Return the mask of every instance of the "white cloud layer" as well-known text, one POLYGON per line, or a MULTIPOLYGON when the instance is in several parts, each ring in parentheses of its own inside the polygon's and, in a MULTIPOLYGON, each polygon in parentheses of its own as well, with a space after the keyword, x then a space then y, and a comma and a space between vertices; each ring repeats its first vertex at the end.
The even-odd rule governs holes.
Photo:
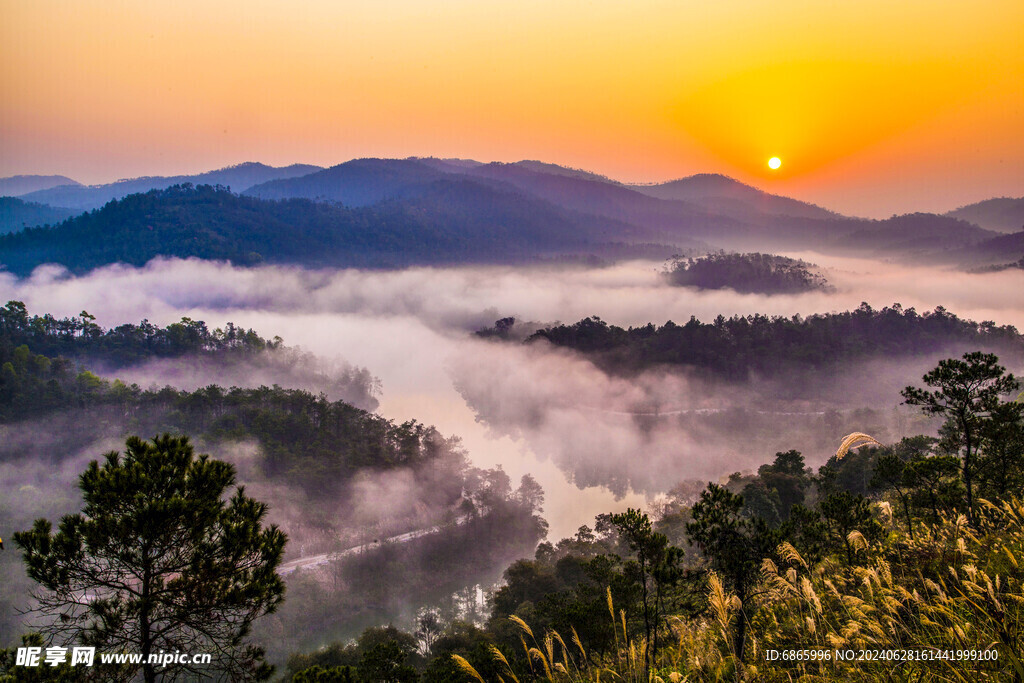
MULTIPOLYGON (((537 267, 417 268, 399 271, 312 271, 286 267, 236 268, 224 263, 157 259, 143 268, 111 266, 78 278, 49 266, 22 280, 0 273, 0 301, 23 300, 32 312, 66 316, 89 310, 104 327, 147 319, 162 326, 188 315, 215 328, 231 321, 300 348, 330 362, 364 367, 382 380, 381 413, 396 420, 417 419, 462 437, 472 460, 481 467, 502 464, 515 481, 524 472, 534 473, 547 491, 546 513, 556 539, 600 512, 643 503, 644 497, 629 490, 662 491, 683 478, 711 479, 767 461, 782 444, 807 449, 808 460, 821 459, 833 442, 817 409, 799 408, 803 415, 783 416, 784 406, 758 411, 757 406, 772 388, 764 384, 738 392, 702 384, 684 376, 650 373, 632 381, 610 378, 585 361, 541 346, 496 345, 471 338, 469 333, 509 314, 522 320, 574 322, 591 314, 622 326, 758 313, 786 316, 848 310, 865 301, 878 308, 896 302, 925 311, 941 305, 959 316, 1024 327, 1024 270, 978 275, 813 254, 790 254, 820 264, 837 291, 790 296, 739 295, 731 291, 699 292, 666 286, 659 277, 660 263, 633 262, 600 269, 537 267), (686 411, 709 408, 721 411, 699 419, 686 411), (599 482, 607 483, 626 498, 617 501, 599 482), (628 414, 655 411, 674 413, 657 417, 628 414)), ((922 359, 910 365, 852 367, 859 399, 869 399, 895 417, 896 388, 917 378, 933 359, 922 359)), ((895 429, 899 421, 888 419, 879 429, 895 429)))

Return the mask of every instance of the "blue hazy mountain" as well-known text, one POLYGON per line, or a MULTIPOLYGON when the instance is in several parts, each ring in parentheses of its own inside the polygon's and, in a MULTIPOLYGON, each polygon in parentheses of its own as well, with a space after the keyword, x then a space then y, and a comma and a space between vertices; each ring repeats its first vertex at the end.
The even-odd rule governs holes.
POLYGON ((965 206, 949 212, 944 215, 965 220, 986 229, 1006 233, 1014 233, 1024 229, 1024 198, 1011 198, 1003 197, 990 199, 965 206))
POLYGON ((568 210, 508 189, 454 175, 418 187, 415 194, 359 208, 304 199, 264 200, 235 194, 221 187, 181 185, 129 196, 50 228, 36 228, 0 236, 0 265, 21 276, 42 263, 58 263, 77 273, 115 262, 140 265, 157 256, 227 260, 243 266, 266 262, 321 266, 382 268, 465 263, 513 263, 573 255, 619 255, 654 248, 660 258, 697 244, 651 245, 647 234, 633 226, 568 210))
POLYGON ((299 177, 273 180, 251 187, 242 193, 248 196, 264 199, 284 199, 297 198, 340 203, 350 207, 367 206, 384 200, 398 198, 407 194, 412 188, 421 187, 450 175, 459 173, 464 167, 441 163, 429 164, 416 159, 357 159, 299 177))
POLYGON ((27 202, 15 197, 0 196, 0 234, 16 231, 29 227, 58 223, 80 212, 69 209, 27 202))
POLYGON ((129 195, 186 183, 228 186, 237 193, 255 185, 275 179, 302 176, 320 170, 320 167, 302 164, 296 164, 284 167, 274 167, 254 162, 248 162, 191 176, 155 176, 121 180, 109 184, 86 186, 77 184, 54 187, 29 193, 21 196, 26 201, 86 211, 98 208, 115 199, 120 199, 129 195))
POLYGON ((663 183, 631 186, 638 191, 653 197, 689 202, 717 212, 724 212, 741 217, 757 213, 771 215, 823 219, 838 218, 838 214, 818 206, 786 197, 767 193, 721 174, 698 174, 663 183))
MULTIPOLYGON (((34 230, 0 239, 0 263, 21 274, 52 260, 77 271, 113 262, 143 263, 157 255, 226 259, 242 264, 271 261, 313 265, 396 267, 412 264, 496 263, 576 256, 666 256, 686 250, 715 248, 766 253, 799 250, 979 266, 996 264, 990 250, 976 248, 999 235, 954 217, 918 213, 879 221, 845 217, 790 198, 771 195, 723 176, 705 174, 654 186, 627 186, 599 175, 536 161, 484 164, 467 159, 360 159, 298 175, 309 167, 278 169, 252 164, 203 175, 227 184, 227 171, 246 172, 243 183, 265 174, 295 174, 258 183, 239 193, 198 187, 135 195, 47 231, 34 230)), ((1024 254, 1000 254, 998 263, 1015 261, 1024 254)))
POLYGON ((76 186, 81 185, 67 176, 60 175, 17 175, 0 179, 0 196, 15 197, 60 186, 76 186))

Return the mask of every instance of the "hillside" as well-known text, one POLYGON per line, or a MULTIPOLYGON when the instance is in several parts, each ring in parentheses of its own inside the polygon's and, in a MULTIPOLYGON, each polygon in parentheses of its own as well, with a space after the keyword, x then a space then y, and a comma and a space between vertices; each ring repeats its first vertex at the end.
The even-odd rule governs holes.
POLYGON ((414 187, 424 185, 443 178, 448 172, 418 160, 358 159, 300 177, 274 180, 256 185, 243 192, 246 196, 273 200, 297 198, 340 203, 350 207, 368 206, 384 200, 398 198, 414 187))
MULTIPOLYGON (((32 316, 21 302, 10 302, 0 308, 0 467, 4 473, 5 496, 0 497, 0 530, 26 529, 40 516, 66 513, 77 498, 72 492, 83 454, 100 460, 107 444, 122 443, 127 433, 189 435, 199 451, 232 462, 247 491, 269 505, 268 522, 278 524, 288 534, 287 560, 426 528, 445 527, 412 543, 374 548, 337 568, 345 572, 345 584, 309 585, 307 571, 289 577, 291 602, 273 617, 286 636, 268 637, 272 648, 310 647, 327 632, 338 638, 352 636, 365 622, 384 623, 400 618, 408 605, 430 601, 496 576, 504 564, 534 549, 547 527, 539 512, 540 489, 528 475, 515 489, 504 471, 472 467, 459 441, 413 419, 397 422, 343 401, 326 398, 333 376, 312 391, 279 385, 246 387, 209 384, 193 391, 155 384, 149 388, 118 380, 122 367, 103 378, 78 363, 99 358, 139 363, 167 357, 182 362, 199 354, 212 365, 231 366, 240 360, 294 353, 280 344, 229 324, 211 333, 204 322, 185 319, 161 329, 146 321, 103 330, 88 316, 58 319, 48 314, 32 316), (405 498, 388 507, 375 508, 366 502, 369 490, 381 489, 400 481, 405 498), (329 617, 310 623, 307 599, 329 607, 329 617), (387 578, 387 600, 376 594, 382 576, 387 578), (456 550, 472 546, 472 558, 456 550)), ((0 594, 0 645, 4 646, 26 627, 19 612, 26 606, 31 585, 17 552, 0 553, 0 580, 7 589, 0 594)), ((0 679, 7 663, 0 649, 0 679)))
POLYGON ((356 209, 305 200, 267 201, 236 195, 222 188, 180 186, 133 195, 49 229, 32 229, 0 237, 0 263, 16 274, 26 274, 41 263, 59 263, 76 273, 117 262, 140 266, 156 256, 226 260, 245 266, 268 262, 319 266, 396 267, 416 264, 501 263, 565 253, 590 253, 627 238, 642 238, 633 227, 577 214, 544 202, 457 177, 452 181, 438 181, 420 189, 417 196, 356 209))
POLYGON ((970 222, 988 230, 1011 233, 1024 229, 1024 198, 1013 198, 1004 197, 990 199, 962 207, 949 212, 944 215, 970 222))
POLYGON ((662 199, 691 202, 710 209, 748 216, 753 212, 773 215, 822 219, 837 218, 838 214, 814 205, 778 195, 772 195, 720 174, 699 174, 655 185, 635 185, 631 187, 644 194, 662 199))
POLYGON ((878 256, 899 248, 915 259, 939 246, 936 259, 946 258, 942 251, 982 241, 993 235, 965 222, 939 216, 913 221, 903 218, 885 222, 848 218, 804 202, 769 194, 720 175, 704 174, 652 186, 627 186, 596 174, 537 161, 484 164, 465 159, 358 159, 304 177, 270 182, 249 189, 245 194, 268 199, 302 198, 318 201, 336 201, 352 207, 367 206, 386 200, 402 200, 415 196, 433 181, 462 177, 523 194, 523 201, 538 199, 578 213, 631 226, 631 232, 646 241, 674 244, 706 243, 716 247, 747 251, 777 251, 785 249, 812 249, 842 254, 850 249, 850 235, 857 232, 856 247, 864 253, 878 256))
POLYGON ((1024 263, 1024 230, 1015 233, 995 236, 963 250, 961 257, 961 263, 966 266, 977 264, 984 270, 988 266, 997 269, 1004 267, 1023 267, 1019 264, 1024 263))
POLYGON ((743 254, 729 254, 719 253, 695 259, 677 259, 665 274, 668 281, 675 286, 694 287, 701 290, 729 288, 739 293, 780 294, 791 294, 814 291, 828 291, 832 290, 815 265, 791 258, 761 253, 743 254))
POLYGON ((80 184, 72 179, 62 175, 17 175, 0 179, 0 196, 7 197, 15 197, 60 186, 79 186, 80 184))
POLYGON ((145 178, 96 187, 65 187, 28 194, 23 200, 63 200, 70 211, 155 186, 165 189, 176 179, 231 186, 237 198, 189 204, 168 214, 159 202, 184 201, 181 193, 168 195, 153 205, 158 224, 142 223, 142 206, 154 199, 136 200, 49 233, 36 233, 0 242, 0 263, 21 274, 42 262, 55 261, 79 270, 119 261, 138 264, 155 255, 192 256, 252 264, 264 260, 313 266, 399 267, 411 264, 510 262, 564 255, 595 255, 614 258, 640 256, 663 258, 687 249, 774 253, 801 250, 982 268, 1007 262, 1005 255, 974 247, 999 235, 958 218, 918 213, 879 221, 844 217, 796 200, 774 196, 720 175, 704 174, 655 186, 626 186, 596 174, 537 161, 483 164, 467 159, 357 159, 326 169, 298 165, 279 169, 252 163, 187 178, 145 178))
POLYGON ((859 221, 850 223, 853 229, 836 241, 835 245, 848 253, 876 254, 897 252, 905 256, 933 260, 956 260, 960 251, 978 245, 999 235, 959 219, 925 213, 914 213, 876 221, 859 221))
POLYGON ((762 377, 795 377, 797 372, 835 372, 856 362, 872 359, 895 359, 944 351, 949 348, 985 348, 997 352, 1012 364, 1024 360, 1024 337, 1013 327, 964 320, 940 308, 923 314, 897 305, 877 310, 864 303, 854 311, 788 318, 766 315, 722 317, 705 324, 693 317, 683 326, 670 321, 659 327, 652 324, 625 329, 609 324, 594 316, 570 325, 555 325, 540 330, 527 340, 530 344, 541 340, 582 353, 608 372, 626 375, 661 366, 684 366, 706 376, 743 381, 754 375, 762 377))
POLYGON ((49 206, 24 201, 15 197, 0 196, 0 234, 17 231, 27 227, 58 223, 79 212, 69 209, 49 206))
POLYGON ((131 194, 146 192, 155 189, 163 189, 183 183, 221 185, 240 192, 254 185, 274 179, 301 176, 317 171, 320 167, 298 164, 278 168, 254 162, 248 162, 199 174, 167 177, 157 176, 122 180, 108 184, 89 186, 76 185, 55 187, 26 194, 23 200, 60 207, 66 207, 82 211, 96 209, 115 199, 120 199, 131 194))

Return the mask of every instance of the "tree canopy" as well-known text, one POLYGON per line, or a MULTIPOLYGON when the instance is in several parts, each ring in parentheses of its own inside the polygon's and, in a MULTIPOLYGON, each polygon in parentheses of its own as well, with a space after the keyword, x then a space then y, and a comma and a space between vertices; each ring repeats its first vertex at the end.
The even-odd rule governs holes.
POLYGON ((184 664, 174 669, 175 676, 188 672, 200 676, 219 670, 235 680, 263 679, 271 673, 259 648, 246 640, 255 619, 276 609, 284 596, 284 584, 276 572, 287 538, 277 527, 263 525, 268 506, 246 496, 241 488, 232 490, 236 475, 232 465, 195 454, 186 437, 161 436, 149 442, 131 436, 124 453, 108 452, 102 464, 93 460, 79 480, 85 505, 81 513, 63 517, 55 533, 49 520, 39 519, 31 530, 15 534, 14 541, 22 551, 29 576, 40 585, 37 597, 42 632, 59 642, 92 645, 102 652, 140 652, 144 662, 136 668, 127 665, 109 673, 121 679, 141 672, 147 682, 156 681, 159 666, 149 662, 149 656, 162 652, 208 653, 214 655, 211 666, 184 664))
POLYGON ((944 416, 947 420, 947 430, 958 451, 962 450, 962 476, 966 493, 966 513, 973 524, 974 506, 975 452, 979 444, 980 432, 1000 405, 1000 397, 1018 388, 1020 383, 1000 365, 995 355, 978 352, 968 352, 960 359, 946 359, 939 362, 938 366, 923 377, 924 383, 935 389, 931 391, 911 386, 906 387, 902 393, 907 404, 919 406, 928 414, 944 416))

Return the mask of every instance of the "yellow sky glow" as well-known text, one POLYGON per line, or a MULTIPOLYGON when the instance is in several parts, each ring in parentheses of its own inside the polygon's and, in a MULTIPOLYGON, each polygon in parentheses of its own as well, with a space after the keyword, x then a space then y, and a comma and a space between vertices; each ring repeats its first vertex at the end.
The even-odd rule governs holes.
POLYGON ((355 157, 429 155, 512 161, 529 157, 585 168, 628 181, 655 181, 711 170, 847 212, 873 216, 918 209, 943 210, 992 195, 1024 195, 1024 5, 1019 0, 826 3, 809 0, 590 2, 429 2, 416 0, 280 2, 53 0, 0 0, 0 173, 63 173, 85 182, 105 182, 124 176, 196 172, 247 160, 330 165, 355 157), (776 172, 764 160, 777 154, 785 163, 776 172))

